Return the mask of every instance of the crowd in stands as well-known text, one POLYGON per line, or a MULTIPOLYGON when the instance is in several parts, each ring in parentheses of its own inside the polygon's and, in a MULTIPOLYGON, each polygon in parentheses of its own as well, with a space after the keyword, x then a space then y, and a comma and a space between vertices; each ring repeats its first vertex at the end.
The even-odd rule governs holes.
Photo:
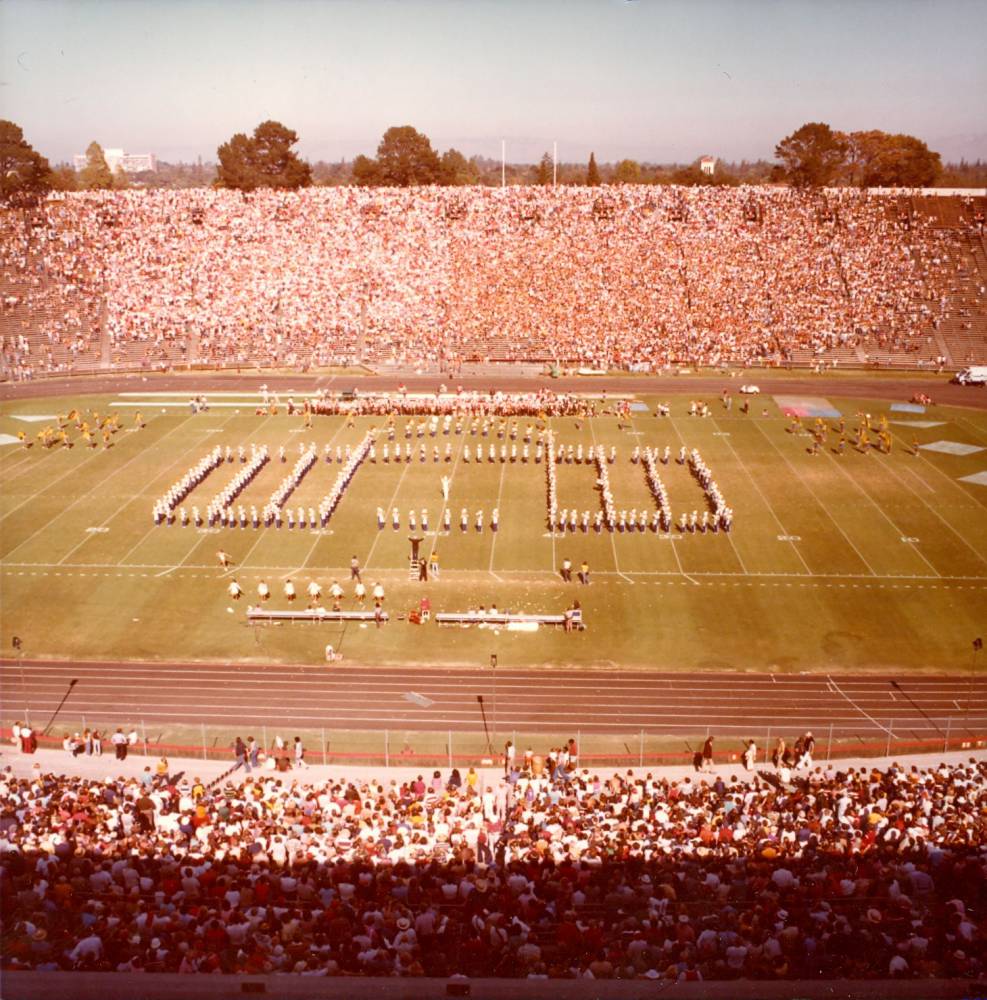
POLYGON ((13 278, 2 300, 5 310, 25 305, 44 320, 41 353, 15 333, 4 336, 3 363, 11 374, 48 370, 64 357, 92 349, 103 325, 115 358, 122 352, 150 363, 191 360, 207 363, 326 364, 356 360, 451 365, 464 359, 548 359, 594 366, 650 370, 676 362, 715 364, 785 356, 794 349, 825 349, 870 337, 882 344, 905 346, 924 337, 946 309, 953 264, 945 250, 949 234, 918 213, 903 227, 890 199, 849 190, 808 195, 786 189, 623 186, 612 188, 403 189, 315 188, 298 192, 201 190, 77 193, 45 204, 36 225, 5 219, 0 264, 13 278))
MULTIPOLYGON (((629 773, 600 776, 581 766, 572 746, 552 753, 546 769, 534 755, 505 755, 505 778, 490 785, 475 772, 364 781, 257 772, 209 787, 192 775, 147 769, 141 778, 0 774, 0 898, 3 968, 230 973, 292 973, 311 976, 466 976, 651 979, 974 977, 984 974, 987 955, 987 762, 839 769, 833 764, 671 777, 629 773)), ((752 746, 744 764, 763 768, 752 746)))

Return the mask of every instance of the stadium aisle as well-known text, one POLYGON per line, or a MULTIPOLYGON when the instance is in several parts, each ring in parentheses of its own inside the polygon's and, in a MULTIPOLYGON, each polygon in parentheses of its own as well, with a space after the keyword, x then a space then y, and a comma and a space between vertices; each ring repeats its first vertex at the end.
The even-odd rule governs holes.
MULTIPOLYGON (((111 751, 99 757, 72 757, 64 750, 40 749, 32 755, 24 754, 5 743, 0 751, 0 767, 20 777, 33 773, 50 773, 98 778, 119 777, 139 777, 147 767, 154 773, 159 758, 131 752, 125 761, 117 761, 111 751)), ((419 766, 393 766, 323 765, 313 764, 306 768, 281 773, 261 767, 252 770, 251 775, 273 776, 283 781, 300 781, 310 783, 329 780, 351 780, 360 782, 383 775, 389 780, 405 781, 421 774, 427 777, 436 769, 446 776, 449 767, 419 766)), ((987 760, 987 750, 967 751, 937 754, 874 758, 847 758, 832 762, 837 769, 885 767, 894 762, 905 768, 915 765, 924 767, 941 762, 954 764, 972 760, 987 760)), ((235 763, 232 758, 228 761, 191 758, 169 758, 170 773, 190 780, 200 779, 208 783, 225 776, 238 783, 248 776, 243 769, 228 774, 235 763)), ((618 770, 640 776, 651 774, 677 779, 690 777, 698 781, 709 779, 709 774, 698 775, 692 766, 651 766, 627 768, 606 765, 587 769, 592 773, 609 774, 618 770)), ((502 767, 477 767, 483 786, 495 785, 502 779, 502 767)), ((744 774, 740 761, 717 763, 713 774, 726 777, 744 774)), ((826 760, 817 760, 813 766, 826 767, 826 760)))

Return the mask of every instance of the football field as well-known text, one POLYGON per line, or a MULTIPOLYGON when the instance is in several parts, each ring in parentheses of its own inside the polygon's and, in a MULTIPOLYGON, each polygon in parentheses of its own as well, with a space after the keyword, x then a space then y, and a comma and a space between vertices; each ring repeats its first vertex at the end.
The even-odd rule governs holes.
POLYGON ((781 402, 768 395, 752 399, 747 415, 712 398, 708 417, 689 416, 689 396, 662 396, 672 415, 656 417, 657 397, 639 395, 630 418, 550 419, 557 445, 605 449, 616 511, 656 511, 643 463, 631 461, 635 448, 671 449, 672 461, 657 465, 675 517, 706 509, 703 491, 677 452, 697 448, 734 515, 732 531, 593 530, 592 520, 601 505, 595 464, 573 460, 555 463, 559 507, 579 511, 575 530, 549 531, 547 462, 534 462, 537 427, 522 461, 527 418, 507 419, 503 437, 496 417, 487 431, 451 427, 406 438, 403 417, 383 461, 383 418, 316 417, 308 430, 299 416, 255 414, 257 397, 246 392, 211 396, 209 412, 192 414, 183 396, 110 396, 7 401, 0 412, 0 557, 2 561, 2 643, 7 656, 17 635, 25 657, 109 660, 318 663, 328 642, 352 664, 448 665, 485 663, 494 652, 503 666, 611 666, 682 671, 957 671, 971 668, 971 640, 984 631, 987 585, 987 420, 982 410, 939 406, 922 413, 890 410, 888 403, 827 396, 826 445, 813 455, 809 433, 794 430, 781 402), (342 468, 336 449, 355 448, 373 425, 379 432, 374 460, 362 461, 325 528, 154 525, 152 504, 216 446, 233 450, 179 505, 202 510, 244 467, 236 452, 266 445, 271 457, 233 503, 260 510, 310 444, 319 456, 287 501, 293 509, 318 508, 342 468), (344 588, 343 609, 356 608, 349 571, 355 555, 368 588, 382 584, 390 622, 249 625, 245 614, 263 580, 272 591, 268 608, 288 609, 282 586, 291 579, 304 609, 309 582, 320 582, 326 607, 333 580, 344 588), (578 599, 587 628, 570 634, 547 625, 535 631, 411 624, 406 617, 426 593, 434 613, 482 607, 557 615, 578 599), (35 435, 70 410, 121 416, 111 447, 88 448, 70 421, 69 446, 44 447, 35 435), (859 410, 889 421, 892 453, 852 445, 859 410), (409 535, 439 557, 440 575, 422 584, 409 573, 409 535), (558 569, 565 558, 589 566, 589 585, 563 582, 558 569), (837 448, 839 417, 846 421, 846 447, 837 448), (244 591, 238 602, 227 591, 234 578, 244 591), (233 559, 229 571, 218 564, 221 548, 233 559), (449 504, 443 504, 441 477, 449 477, 449 504), (20 430, 36 443, 27 449, 16 439, 20 430), (450 508, 451 531, 442 528, 444 506, 450 508), (138 409, 147 426, 133 428, 138 409))

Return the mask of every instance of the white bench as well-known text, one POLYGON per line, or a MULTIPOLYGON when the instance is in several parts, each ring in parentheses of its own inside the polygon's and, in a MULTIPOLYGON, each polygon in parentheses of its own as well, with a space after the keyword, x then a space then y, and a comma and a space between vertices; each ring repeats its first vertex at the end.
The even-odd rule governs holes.
MULTIPOLYGON (((566 622, 566 614, 543 614, 499 613, 493 614, 439 612, 434 616, 438 625, 478 625, 482 624, 497 625, 526 624, 564 626, 566 622)), ((573 628, 578 629, 584 628, 581 609, 576 609, 570 612, 573 628)))
MULTIPOLYGON (((247 608, 247 619, 251 622, 276 621, 310 621, 314 622, 345 621, 371 622, 376 620, 376 614, 374 610, 351 611, 335 611, 321 608, 292 611, 270 610, 262 608, 247 608)), ((389 617, 387 611, 382 611, 379 618, 383 621, 388 621, 389 617)))

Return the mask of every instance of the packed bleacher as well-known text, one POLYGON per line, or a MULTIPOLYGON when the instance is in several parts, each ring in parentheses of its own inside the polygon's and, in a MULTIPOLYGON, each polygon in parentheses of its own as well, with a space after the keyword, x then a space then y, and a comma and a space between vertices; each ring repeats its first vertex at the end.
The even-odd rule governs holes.
POLYGON ((987 957, 987 762, 856 769, 782 757, 779 768, 675 778, 628 773, 600 776, 580 766, 574 746, 553 750, 544 769, 532 754, 505 756, 509 778, 488 785, 472 770, 403 781, 326 779, 250 770, 250 751, 237 740, 238 781, 207 786, 196 777, 147 768, 142 779, 0 774, 0 901, 3 969, 203 973, 291 973, 310 976, 441 976, 682 980, 973 977, 984 974, 987 957))
POLYGON ((528 360, 650 370, 677 363, 712 365, 821 355, 858 360, 887 353, 930 360, 942 353, 936 330, 983 310, 982 276, 971 285, 963 231, 916 209, 903 225, 896 199, 847 190, 807 195, 785 189, 624 186, 613 188, 402 189, 316 188, 297 193, 206 190, 75 194, 50 201, 29 220, 5 212, 0 250, 4 375, 17 378, 102 364, 161 366, 183 363, 299 366, 359 362, 454 366, 464 360, 528 360))

